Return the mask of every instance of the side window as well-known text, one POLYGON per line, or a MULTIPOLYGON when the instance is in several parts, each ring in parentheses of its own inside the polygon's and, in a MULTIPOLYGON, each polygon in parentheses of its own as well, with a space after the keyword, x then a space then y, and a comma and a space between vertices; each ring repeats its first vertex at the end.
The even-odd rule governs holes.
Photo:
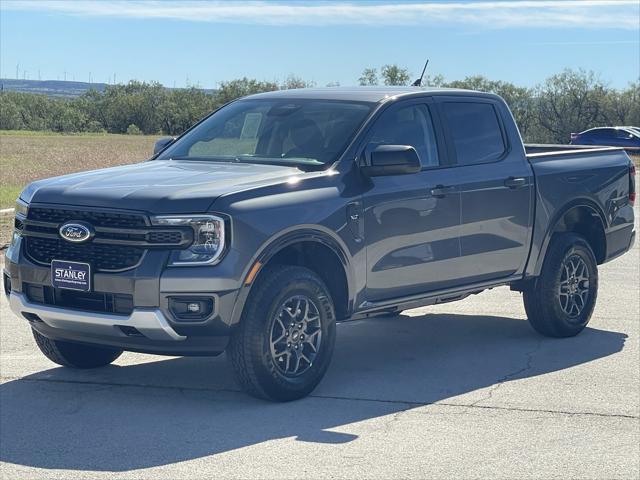
POLYGON ((506 148, 504 142, 501 129, 495 109, 490 103, 456 102, 446 102, 442 105, 445 118, 449 128, 456 154, 458 165, 465 165, 477 164, 495 161, 504 153, 506 148))
POLYGON ((616 138, 625 140, 633 138, 630 132, 621 129, 617 129, 615 130, 616 134, 616 138))
POLYGON ((383 113, 374 125, 370 143, 382 145, 410 145, 416 149, 423 167, 434 167, 440 164, 432 119, 428 109, 425 104, 414 104, 389 110, 383 113))
POLYGON ((609 140, 615 138, 617 138, 617 129, 607 128, 605 129, 599 129, 600 133, 597 137, 604 140, 609 140))
POLYGON ((590 139, 597 138, 598 136, 598 132, 596 131, 587 131, 582 134, 581 135, 582 138, 586 139, 590 139))

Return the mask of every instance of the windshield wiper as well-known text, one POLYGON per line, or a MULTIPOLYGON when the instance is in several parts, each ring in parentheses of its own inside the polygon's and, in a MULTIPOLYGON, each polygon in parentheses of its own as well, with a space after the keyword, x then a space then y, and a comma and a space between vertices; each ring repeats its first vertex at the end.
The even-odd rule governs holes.
POLYGON ((326 164, 315 159, 300 157, 284 157, 280 158, 274 157, 265 157, 254 154, 242 154, 234 156, 174 156, 169 159, 172 160, 201 161, 208 161, 226 163, 243 163, 266 164, 295 167, 305 171, 308 170, 316 170, 325 167, 326 164))
POLYGON ((199 161, 206 161, 226 163, 232 163, 236 161, 233 157, 221 157, 205 156, 207 157, 201 156, 172 156, 167 160, 176 160, 199 161))
POLYGON ((325 163, 313 158, 301 157, 266 157, 254 154, 244 154, 236 156, 236 161, 246 163, 263 163, 286 166, 294 166, 304 171, 321 169, 325 167, 325 163))

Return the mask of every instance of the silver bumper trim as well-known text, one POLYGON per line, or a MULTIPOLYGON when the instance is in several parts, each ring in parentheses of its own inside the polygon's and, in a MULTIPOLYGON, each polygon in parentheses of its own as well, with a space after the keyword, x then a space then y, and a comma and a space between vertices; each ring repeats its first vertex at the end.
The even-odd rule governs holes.
POLYGON ((187 338, 178 334, 169 324, 163 313, 158 309, 136 309, 128 316, 111 315, 93 312, 83 312, 37 304, 30 303, 24 295, 12 291, 9 301, 11 309, 16 315, 23 317, 22 313, 30 313, 35 315, 47 325, 53 328, 96 335, 104 335, 112 337, 127 337, 118 326, 134 327, 143 335, 151 340, 168 341, 180 341, 187 338))

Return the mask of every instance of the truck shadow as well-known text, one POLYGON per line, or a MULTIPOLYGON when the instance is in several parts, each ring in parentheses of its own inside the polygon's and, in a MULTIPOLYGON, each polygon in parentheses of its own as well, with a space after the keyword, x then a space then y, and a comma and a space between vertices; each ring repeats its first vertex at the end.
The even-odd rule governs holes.
POLYGON ((0 461, 41 468, 104 471, 127 471, 186 461, 286 437, 317 443, 346 443, 358 436, 330 430, 374 418, 389 415, 426 403, 445 401, 452 403, 472 402, 486 397, 486 392, 474 391, 506 382, 545 374, 577 366, 623 350, 626 334, 588 328, 578 337, 560 340, 542 338, 532 331, 526 321, 492 316, 430 314, 418 317, 401 316, 396 319, 374 319, 340 325, 334 360, 325 380, 310 398, 286 404, 274 404, 255 400, 237 391, 224 358, 179 358, 145 357, 159 360, 124 366, 111 366, 92 371, 77 371, 55 368, 0 385, 0 461), (473 398, 451 399, 470 392, 473 398))

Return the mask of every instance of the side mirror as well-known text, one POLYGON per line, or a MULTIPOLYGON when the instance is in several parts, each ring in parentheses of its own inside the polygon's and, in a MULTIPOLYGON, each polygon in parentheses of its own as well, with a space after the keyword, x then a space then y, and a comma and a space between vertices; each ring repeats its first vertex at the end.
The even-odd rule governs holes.
POLYGON ((165 148, 175 140, 175 137, 162 137, 156 141, 154 146, 153 155, 155 155, 165 148))
POLYGON ((367 176, 383 176, 398 175, 416 173, 421 170, 421 166, 419 157, 416 151, 412 146, 404 145, 377 145, 371 150, 367 148, 365 154, 369 164, 361 167, 363 174, 367 176))

